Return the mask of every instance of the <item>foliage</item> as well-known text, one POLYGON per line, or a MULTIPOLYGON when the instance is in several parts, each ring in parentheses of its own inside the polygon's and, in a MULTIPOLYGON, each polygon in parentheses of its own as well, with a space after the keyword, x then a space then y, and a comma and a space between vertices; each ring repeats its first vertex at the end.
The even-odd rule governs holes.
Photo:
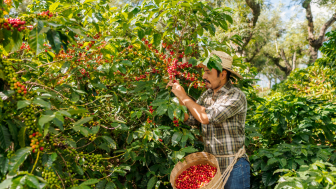
POLYGON ((309 145, 297 144, 288 144, 284 143, 275 145, 271 148, 260 149, 256 152, 250 158, 254 172, 254 178, 252 184, 253 188, 258 188, 263 185, 266 187, 269 186, 275 187, 274 186, 278 180, 281 173, 275 171, 278 169, 299 170, 298 169, 306 165, 309 165, 313 163, 317 160, 329 161, 335 163, 336 158, 336 154, 333 149, 328 146, 320 146, 308 144, 309 145))
POLYGON ((291 188, 295 189, 308 188, 306 189, 315 188, 331 188, 329 189, 335 188, 335 179, 336 169, 334 165, 330 163, 324 162, 320 160, 313 163, 313 164, 301 166, 299 170, 295 171, 287 169, 281 169, 276 171, 276 173, 287 173, 279 179, 279 184, 274 189, 283 188, 291 188))
MULTIPOLYGON (((163 1, 143 2, 141 6, 134 7, 126 5, 121 9, 112 8, 104 1, 86 1, 77 2, 67 1, 54 2, 46 1, 34 1, 28 7, 29 13, 19 16, 31 30, 23 32, 18 35, 15 29, 9 30, 1 28, 0 33, 7 39, 1 44, 0 81, 1 96, 0 107, 0 165, 10 165, 1 169, 2 186, 33 188, 131 188, 169 188, 169 175, 174 165, 186 155, 203 149, 202 143, 197 140, 200 134, 198 128, 185 125, 180 121, 184 119, 185 107, 180 106, 165 84, 170 79, 178 79, 190 96, 196 99, 205 89, 201 78, 202 72, 196 65, 208 56, 208 51, 221 50, 230 54, 234 53, 228 44, 240 40, 237 35, 226 41, 211 41, 204 35, 205 31, 214 36, 217 26, 225 30, 232 20, 229 14, 230 8, 213 8, 204 3, 192 0, 183 2, 177 1, 163 1)), ((252 112, 258 98, 251 86, 253 79, 241 81, 232 78, 233 83, 246 93, 252 112)), ((235 56, 234 69, 246 77, 253 78, 256 74, 255 70, 235 56), (250 69, 248 75, 245 69, 250 69)))
POLYGON ((335 148, 335 103, 334 92, 335 88, 334 79, 335 70, 334 72, 332 61, 334 49, 332 45, 335 36, 330 34, 330 42, 325 43, 324 48, 324 56, 316 61, 315 64, 303 69, 293 71, 283 82, 276 87, 269 97, 257 107, 256 111, 253 117, 248 120, 247 125, 247 142, 253 170, 253 188, 265 188, 269 187, 284 188, 328 188, 332 187, 331 180, 327 180, 330 170, 327 168, 317 169, 317 167, 325 164, 313 163, 320 160, 327 163, 325 165, 335 164, 336 157, 335 148), (310 167, 311 174, 307 175, 306 167, 310 167), (311 182, 316 181, 315 185, 311 182))

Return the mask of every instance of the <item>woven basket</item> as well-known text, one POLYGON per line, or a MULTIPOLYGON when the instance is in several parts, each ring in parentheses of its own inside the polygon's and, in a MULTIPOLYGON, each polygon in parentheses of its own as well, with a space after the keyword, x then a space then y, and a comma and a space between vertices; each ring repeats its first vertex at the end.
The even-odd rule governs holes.
POLYGON ((216 188, 224 188, 222 182, 218 181, 220 179, 221 175, 219 165, 217 160, 215 156, 209 153, 205 152, 197 152, 199 153, 194 153, 189 155, 185 157, 185 161, 177 163, 171 173, 170 178, 170 182, 173 188, 177 189, 175 186, 175 181, 178 176, 184 171, 190 167, 196 165, 204 164, 208 164, 212 166, 217 168, 217 170, 216 174, 209 183, 205 186, 200 188, 201 189, 213 189, 217 181, 221 184, 217 184, 216 188))

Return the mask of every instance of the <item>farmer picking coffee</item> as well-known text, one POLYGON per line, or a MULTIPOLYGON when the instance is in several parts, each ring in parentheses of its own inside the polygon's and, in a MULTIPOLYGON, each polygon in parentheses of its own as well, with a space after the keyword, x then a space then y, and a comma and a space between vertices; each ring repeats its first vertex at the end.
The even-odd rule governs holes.
POLYGON ((189 97, 182 86, 177 82, 170 81, 167 86, 172 86, 172 91, 182 104, 188 108, 190 114, 185 114, 185 123, 189 125, 201 125, 204 144, 204 151, 215 155, 218 161, 222 176, 224 172, 224 179, 225 189, 245 189, 250 188, 250 167, 244 147, 245 139, 245 123, 247 108, 247 103, 245 95, 240 89, 233 86, 230 77, 231 75, 242 79, 242 76, 232 70, 233 58, 224 52, 217 51, 213 51, 209 57, 201 65, 204 70, 203 78, 208 90, 205 91, 196 102, 189 97))

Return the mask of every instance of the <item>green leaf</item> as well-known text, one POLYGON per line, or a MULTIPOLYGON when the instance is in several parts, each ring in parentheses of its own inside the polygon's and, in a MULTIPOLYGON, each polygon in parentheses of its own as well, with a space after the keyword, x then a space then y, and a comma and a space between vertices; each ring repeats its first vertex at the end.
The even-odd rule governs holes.
POLYGON ((77 148, 76 142, 72 139, 70 138, 69 137, 66 141, 66 143, 70 145, 71 147, 76 148, 77 148))
POLYGON ((71 96, 71 101, 73 102, 77 102, 80 98, 80 96, 76 93, 72 93, 71 96))
POLYGON ((102 136, 103 139, 107 142, 108 142, 110 148, 116 149, 116 144, 114 140, 108 136, 102 136))
POLYGON ((108 182, 106 185, 105 189, 116 189, 117 188, 115 184, 111 182, 108 182))
POLYGON ((100 128, 100 126, 95 126, 91 128, 91 130, 93 134, 97 134, 100 128))
POLYGON ((182 159, 185 155, 185 152, 179 151, 174 151, 173 154, 173 159, 178 159, 178 160, 182 159))
POLYGON ((203 65, 204 65, 208 67, 210 67, 208 65, 210 58, 210 56, 209 56, 204 60, 203 65))
POLYGON ((145 34, 144 30, 140 29, 138 31, 138 36, 140 40, 144 38, 145 34))
POLYGON ((127 138, 127 144, 131 144, 131 143, 133 140, 133 134, 131 132, 127 138))
POLYGON ((287 164, 287 160, 285 158, 281 158, 283 159, 280 159, 280 163, 282 167, 285 167, 287 164))
POLYGON ((128 60, 124 60, 120 63, 125 65, 128 66, 132 66, 132 62, 128 60))
POLYGON ((12 184, 12 178, 8 178, 10 179, 7 179, 0 183, 0 188, 4 189, 10 187, 12 184))
POLYGON ((279 161, 275 158, 272 158, 268 160, 267 165, 270 165, 278 162, 279 161))
POLYGON ((175 108, 171 105, 169 105, 168 108, 168 115, 171 120, 175 119, 174 118, 174 114, 175 108))
POLYGON ((185 55, 187 55, 191 53, 192 51, 192 46, 188 46, 185 50, 185 55))
POLYGON ((67 61, 68 62, 65 62, 62 66, 60 70, 62 74, 65 74, 69 69, 71 65, 71 62, 67 61))
POLYGON ((281 173, 285 172, 286 173, 291 171, 288 169, 277 169, 273 174, 277 173, 281 173))
POLYGON ((165 104, 164 104, 160 106, 159 107, 156 111, 159 116, 164 114, 168 109, 168 106, 165 104))
POLYGON ((51 154, 48 158, 48 160, 46 164, 46 167, 48 167, 52 166, 52 163, 56 160, 57 156, 57 155, 55 152, 51 154))
POLYGON ((175 132, 172 137, 172 144, 174 147, 177 143, 178 145, 178 142, 182 139, 180 138, 184 135, 183 134, 179 132, 175 132))
POLYGON ((147 185, 147 189, 152 189, 157 181, 157 177, 155 176, 153 176, 149 181, 147 185))
POLYGON ((31 102, 30 100, 21 100, 23 101, 18 101, 17 104, 17 109, 20 109, 28 106, 32 103, 31 102))
POLYGON ((151 106, 159 106, 165 103, 168 103, 168 101, 163 99, 158 99, 160 100, 156 100, 151 103, 151 106))
POLYGON ((25 147, 27 148, 22 148, 16 151, 14 155, 10 158, 9 165, 9 174, 15 174, 15 173, 20 166, 26 159, 28 155, 29 155, 31 151, 31 147, 25 147))
POLYGON ((203 35, 203 27, 201 27, 197 30, 197 34, 202 37, 203 35))
POLYGON ((307 158, 308 154, 308 153, 306 149, 301 149, 302 154, 304 154, 307 158))
POLYGON ((43 187, 47 184, 44 183, 40 183, 36 177, 31 175, 25 175, 26 184, 31 187, 33 188, 40 189, 45 188, 43 187))
POLYGON ((25 145, 26 129, 28 127, 24 126, 26 127, 22 127, 19 132, 18 137, 20 147, 23 148, 27 145, 25 145))
POLYGON ((38 106, 44 107, 48 109, 52 108, 51 107, 50 103, 47 102, 41 99, 36 99, 33 101, 33 105, 34 104, 38 106))
POLYGON ((94 2, 97 0, 85 0, 83 4, 94 2))
POLYGON ((49 11, 51 12, 55 12, 55 11, 60 4, 60 2, 56 2, 52 3, 49 7, 49 11))
POLYGON ((84 172, 82 168, 76 164, 75 165, 75 171, 80 175, 84 175, 84 172))
POLYGON ((334 133, 333 135, 332 130, 330 130, 327 126, 324 125, 320 127, 322 128, 327 139, 331 142, 335 141, 334 140, 334 133))
POLYGON ((72 189, 93 189, 91 187, 84 185, 80 185, 78 186, 70 188, 72 189))
POLYGON ((211 70, 213 68, 217 70, 222 71, 221 59, 216 55, 212 55, 207 65, 207 67, 211 70))
POLYGON ((41 31, 43 27, 43 23, 41 23, 39 20, 38 23, 38 27, 37 27, 35 27, 32 31, 31 29, 30 35, 28 40, 28 44, 29 44, 31 49, 35 51, 36 51, 36 55, 40 54, 42 51, 43 50, 44 38, 43 34, 39 34, 38 28, 39 28, 40 32, 41 31), (40 25, 42 24, 42 26, 40 25))
POLYGON ((78 132, 79 130, 81 133, 82 134, 86 137, 91 133, 92 134, 91 130, 88 128, 81 126, 74 126, 73 129, 74 130, 78 132))
POLYGON ((45 124, 49 122, 55 118, 55 115, 42 115, 39 119, 38 123, 43 127, 44 125, 45 124))
POLYGON ((87 117, 83 118, 80 120, 74 123, 74 126, 78 126, 82 125, 87 122, 93 119, 93 117, 87 117))
POLYGON ((52 29, 50 29, 47 33, 47 38, 51 46, 56 53, 57 55, 61 49, 62 41, 61 43, 61 38, 59 32, 52 29))
POLYGON ((101 180, 97 179, 91 179, 87 180, 80 185, 92 185, 97 183, 101 180))
POLYGON ((7 123, 10 134, 15 143, 19 142, 18 141, 18 133, 17 129, 18 129, 16 125, 10 120, 5 120, 6 124, 7 123))
POLYGON ((85 113, 89 111, 85 109, 84 109, 68 109, 70 110, 66 111, 72 115, 76 114, 85 113))
POLYGON ((197 60, 193 57, 191 57, 188 61, 188 63, 193 65, 194 66, 198 65, 197 64, 197 60))
POLYGON ((106 187, 107 180, 101 180, 98 184, 97 183, 95 187, 97 187, 94 189, 105 189, 105 185, 106 187))
POLYGON ((3 173, 1 174, 6 175, 7 171, 8 171, 9 159, 5 157, 1 158, 3 159, 2 162, 0 160, 0 173, 3 173))
POLYGON ((161 42, 161 37, 162 39, 161 34, 154 34, 153 39, 154 37, 153 45, 155 46, 159 46, 161 42))
POLYGON ((198 151, 198 150, 190 146, 188 147, 182 148, 180 151, 187 153, 193 153, 198 151))
POLYGON ((6 149, 10 146, 11 142, 10 137, 10 135, 8 131, 7 127, 4 127, 6 126, 0 124, 0 144, 1 148, 5 150, 6 149))

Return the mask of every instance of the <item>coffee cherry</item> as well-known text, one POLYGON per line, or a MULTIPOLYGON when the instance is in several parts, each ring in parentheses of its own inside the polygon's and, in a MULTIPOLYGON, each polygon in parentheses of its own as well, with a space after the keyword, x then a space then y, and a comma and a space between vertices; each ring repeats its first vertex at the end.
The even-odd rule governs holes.
POLYGON ((184 171, 177 177, 175 181, 177 189, 188 189, 199 188, 203 187, 208 184, 211 180, 216 174, 217 172, 217 168, 207 164, 204 165, 200 165, 192 166, 184 171))

